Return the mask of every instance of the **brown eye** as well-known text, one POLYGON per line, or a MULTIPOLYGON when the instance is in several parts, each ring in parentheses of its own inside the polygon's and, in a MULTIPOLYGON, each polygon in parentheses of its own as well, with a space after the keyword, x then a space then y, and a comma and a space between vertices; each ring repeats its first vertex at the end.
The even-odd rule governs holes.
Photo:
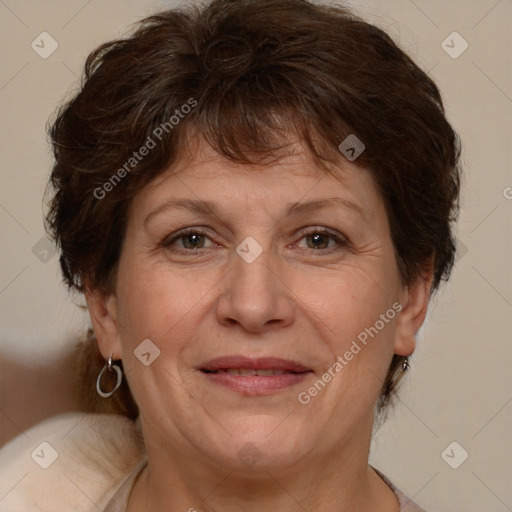
POLYGON ((165 248, 172 249, 179 251, 194 253, 198 253, 198 249, 206 249, 212 246, 206 245, 206 241, 211 239, 205 233, 197 229, 191 229, 189 230, 176 233, 164 240, 162 244, 165 248))
POLYGON ((302 239, 306 240, 306 248, 315 251, 329 252, 343 248, 348 246, 349 244, 348 240, 333 233, 325 229, 318 229, 318 228, 302 234, 302 239))
POLYGON ((194 249, 202 247, 204 244, 204 238, 202 234, 196 233, 190 233, 186 235, 182 235, 179 239, 183 241, 184 248, 189 249, 194 249))
POLYGON ((313 233, 315 234, 305 236, 306 240, 310 240, 312 245, 308 244, 308 247, 314 249, 325 249, 329 245, 329 241, 333 239, 332 238, 322 233, 313 233))

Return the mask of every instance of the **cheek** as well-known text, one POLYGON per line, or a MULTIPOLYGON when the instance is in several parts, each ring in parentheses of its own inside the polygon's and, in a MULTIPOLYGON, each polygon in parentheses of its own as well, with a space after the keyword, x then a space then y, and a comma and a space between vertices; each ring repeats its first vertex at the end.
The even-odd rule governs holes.
POLYGON ((361 333, 363 338, 365 330, 371 328, 378 322, 377 330, 389 332, 396 314, 392 307, 398 296, 398 291, 396 273, 389 272, 385 266, 371 266, 365 267, 348 267, 331 272, 318 272, 304 277, 295 283, 294 291, 304 305, 304 314, 308 314, 309 318, 318 319, 317 324, 326 334, 331 346, 338 354, 354 339, 361 333), (385 324, 380 320, 381 315, 385 315, 385 324))
POLYGON ((324 360, 324 373, 318 376, 326 385, 318 384, 315 389, 305 390, 317 404, 317 413, 323 410, 327 415, 329 410, 336 410, 337 421, 345 421, 348 406, 355 417, 364 414, 379 396, 393 352, 396 319, 400 306, 397 301, 397 275, 387 271, 385 266, 369 266, 365 268, 352 268, 334 273, 323 281, 316 279, 315 283, 320 286, 312 288, 310 279, 304 286, 304 302, 313 305, 313 310, 309 312, 309 318, 318 318, 317 326, 327 349, 324 360), (326 291, 321 294, 317 291, 321 289, 326 291), (320 398, 313 398, 317 392, 320 398))
POLYGON ((141 264, 135 264, 130 268, 120 268, 120 275, 125 276, 118 288, 119 296, 118 317, 125 327, 124 338, 153 338, 160 343, 164 343, 171 331, 178 328, 181 321, 187 316, 204 293, 197 283, 189 283, 183 276, 169 270, 164 267, 148 266, 141 264))
POLYGON ((333 340, 330 347, 331 360, 325 368, 323 373, 317 376, 311 387, 302 390, 303 394, 299 397, 302 403, 307 403, 309 416, 320 424, 327 422, 336 425, 336 432, 350 432, 354 424, 362 422, 374 408, 382 389, 389 364, 392 358, 394 334, 394 320, 391 320, 381 328, 379 316, 371 322, 354 322, 350 328, 343 326, 340 318, 340 329, 351 330, 353 335, 340 336, 333 340))
MULTIPOLYGON (((119 281, 118 294, 119 298, 118 313, 123 362, 134 388, 146 389, 146 385, 152 386, 147 378, 152 382, 159 382, 158 389, 169 379, 169 373, 183 377, 180 367, 186 362, 193 361, 194 352, 197 348, 196 339, 205 315, 212 309, 215 284, 220 278, 213 272, 197 272, 188 274, 170 269, 164 265, 154 266, 140 264, 135 268, 120 267, 120 272, 125 278, 119 281), (145 367, 136 356, 150 352, 151 361, 156 353, 155 363, 151 362, 150 367, 145 367)), ((170 393, 176 381, 172 379, 166 384, 170 393)), ((213 335, 210 329, 207 336, 213 335)), ((181 389, 175 390, 179 394, 181 389)))

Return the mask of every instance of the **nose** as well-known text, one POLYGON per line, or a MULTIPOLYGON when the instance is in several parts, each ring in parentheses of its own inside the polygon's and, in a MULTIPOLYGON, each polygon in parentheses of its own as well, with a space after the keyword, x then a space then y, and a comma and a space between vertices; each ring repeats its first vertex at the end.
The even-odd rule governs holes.
POLYGON ((293 294, 282 267, 283 262, 272 252, 264 250, 256 259, 250 263, 234 252, 232 257, 233 261, 230 270, 222 281, 222 288, 217 305, 217 318, 220 323, 231 328, 235 326, 250 333, 259 333, 284 327, 292 323, 294 311, 293 304, 293 294))

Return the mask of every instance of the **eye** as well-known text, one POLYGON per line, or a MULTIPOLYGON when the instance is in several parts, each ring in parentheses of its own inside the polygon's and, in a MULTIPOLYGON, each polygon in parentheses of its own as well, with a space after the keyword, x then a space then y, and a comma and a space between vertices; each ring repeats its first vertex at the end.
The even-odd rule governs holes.
MULTIPOLYGON (((218 246, 209 238, 207 230, 199 228, 187 228, 187 229, 174 233, 163 240, 162 245, 165 249, 172 250, 187 255, 198 255, 202 249, 207 249, 218 246), (207 245, 208 240, 211 244, 207 245)), ((301 233, 300 241, 305 240, 306 244, 305 250, 322 253, 328 253, 348 247, 350 243, 345 237, 322 227, 316 227, 301 233)))
POLYGON ((348 240, 342 236, 340 236, 324 228, 314 228, 302 234, 301 240, 305 240, 307 246, 306 248, 314 251, 329 252, 343 248, 348 246, 349 244, 348 240))
POLYGON ((163 241, 162 245, 167 248, 178 245, 177 249, 181 252, 188 254, 193 254, 198 252, 198 249, 208 248, 205 244, 206 240, 210 240, 204 230, 196 228, 190 228, 172 235, 163 241))

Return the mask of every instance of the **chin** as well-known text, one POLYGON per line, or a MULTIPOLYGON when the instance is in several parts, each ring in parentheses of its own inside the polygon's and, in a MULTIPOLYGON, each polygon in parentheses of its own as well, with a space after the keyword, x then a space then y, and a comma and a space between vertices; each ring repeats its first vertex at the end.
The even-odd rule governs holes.
POLYGON ((209 446, 210 455, 217 459, 224 468, 230 467, 236 471, 251 471, 252 473, 260 471, 274 471, 292 465, 303 457, 306 453, 310 444, 312 450, 314 443, 305 442, 306 432, 301 433, 297 429, 290 431, 286 425, 285 414, 281 419, 273 416, 259 416, 253 417, 244 417, 239 422, 226 425, 226 429, 232 435, 214 436, 204 435, 205 439, 215 439, 219 442, 213 454, 209 446))

